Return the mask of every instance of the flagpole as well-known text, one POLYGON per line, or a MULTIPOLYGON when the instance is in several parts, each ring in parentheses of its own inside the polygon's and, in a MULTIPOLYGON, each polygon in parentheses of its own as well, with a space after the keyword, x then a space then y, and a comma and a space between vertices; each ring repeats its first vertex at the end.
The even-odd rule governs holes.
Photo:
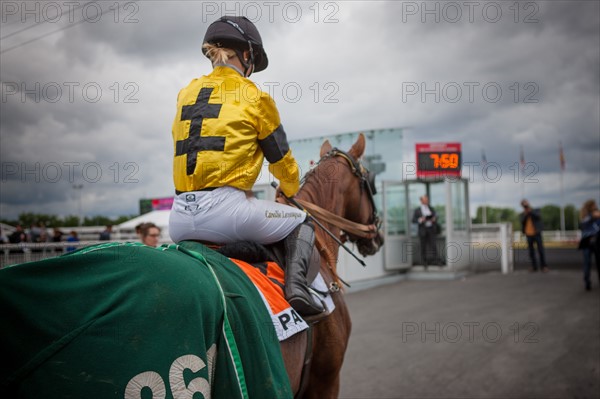
POLYGON ((525 199, 525 189, 524 191, 525 186, 524 182, 525 174, 525 162, 523 146, 521 144, 520 149, 520 160, 521 190, 521 199, 525 199))
POLYGON ((559 142, 559 150, 560 172, 560 198, 561 204, 560 211, 561 209, 560 216, 560 220, 561 234, 563 238, 565 234, 565 230, 564 199, 564 188, 563 181, 565 166, 566 166, 563 149, 562 142, 559 142))
POLYGON ((564 237, 565 233, 565 225, 564 204, 564 197, 563 178, 563 174, 564 174, 563 170, 561 170, 560 175, 560 199, 561 203, 560 212, 560 219, 561 237, 564 237))
POLYGON ((521 199, 524 199, 525 197, 525 193, 524 186, 525 188, 524 181, 524 171, 522 168, 521 179, 521 199))
POLYGON ((483 224, 487 224, 487 205, 485 183, 485 179, 483 182, 483 195, 484 199, 482 216, 482 220, 483 224))
POLYGON ((486 174, 487 158, 486 158, 484 149, 482 149, 482 163, 483 167, 482 167, 483 189, 483 203, 482 218, 482 222, 483 224, 487 224, 487 209, 486 188, 486 184, 485 186, 486 178, 486 174))

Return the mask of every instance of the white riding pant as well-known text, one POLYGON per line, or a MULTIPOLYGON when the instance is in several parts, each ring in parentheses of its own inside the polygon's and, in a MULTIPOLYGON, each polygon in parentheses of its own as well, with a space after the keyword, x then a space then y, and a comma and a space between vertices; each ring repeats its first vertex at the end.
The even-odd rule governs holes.
POLYGON ((197 240, 225 244, 240 241, 251 241, 263 244, 268 244, 280 241, 290 234, 294 228, 303 222, 306 217, 305 212, 293 207, 271 201, 261 200, 254 198, 247 198, 244 191, 231 187, 224 186, 211 191, 199 191, 182 193, 175 197, 169 220, 169 231, 171 238, 175 243, 185 240, 197 240))

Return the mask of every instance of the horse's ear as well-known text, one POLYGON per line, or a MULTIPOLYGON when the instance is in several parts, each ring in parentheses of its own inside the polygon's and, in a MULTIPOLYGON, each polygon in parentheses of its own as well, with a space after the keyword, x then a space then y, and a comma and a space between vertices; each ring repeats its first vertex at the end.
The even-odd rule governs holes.
POLYGON ((366 143, 365 138, 363 133, 360 133, 358 138, 356 142, 354 144, 349 151, 350 152, 348 153, 356 159, 358 159, 363 155, 365 148, 366 143))
POLYGON ((332 150, 332 147, 329 141, 327 139, 322 145, 320 152, 320 157, 322 158, 326 154, 332 150))

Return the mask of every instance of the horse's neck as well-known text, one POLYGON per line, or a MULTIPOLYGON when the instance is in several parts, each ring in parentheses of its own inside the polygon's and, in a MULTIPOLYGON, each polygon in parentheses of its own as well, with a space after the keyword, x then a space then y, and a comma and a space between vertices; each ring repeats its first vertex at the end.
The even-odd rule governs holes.
MULTIPOLYGON (((336 189, 335 185, 328 183, 323 184, 316 181, 312 181, 304 184, 296 197, 314 204, 328 211, 340 216, 343 216, 343 199, 336 189)), ((318 226, 315 226, 315 233, 318 243, 320 243, 322 255, 326 258, 328 263, 333 264, 337 263, 339 248, 339 244, 334 240, 318 226)), ((341 232, 339 228, 331 224, 326 220, 321 219, 317 220, 335 236, 339 237, 341 232)))
MULTIPOLYGON (((344 201, 341 194, 333 184, 321 184, 312 181, 304 184, 303 186, 296 196, 298 198, 307 201, 320 207, 338 216, 344 216, 344 201)), ((326 220, 320 220, 320 222, 327 224, 332 229, 337 229, 337 227, 328 224, 326 220)))

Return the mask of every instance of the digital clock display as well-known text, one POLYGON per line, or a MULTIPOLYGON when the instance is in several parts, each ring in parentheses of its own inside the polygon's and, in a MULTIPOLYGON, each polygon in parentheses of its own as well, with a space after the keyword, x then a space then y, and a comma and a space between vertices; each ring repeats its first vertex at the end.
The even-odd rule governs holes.
POLYGON ((446 176, 456 176, 460 177, 461 171, 461 143, 416 143, 417 178, 440 178, 446 176))
POLYGON ((418 169, 425 171, 449 170, 460 171, 460 153, 454 152, 423 152, 418 154, 418 169))

